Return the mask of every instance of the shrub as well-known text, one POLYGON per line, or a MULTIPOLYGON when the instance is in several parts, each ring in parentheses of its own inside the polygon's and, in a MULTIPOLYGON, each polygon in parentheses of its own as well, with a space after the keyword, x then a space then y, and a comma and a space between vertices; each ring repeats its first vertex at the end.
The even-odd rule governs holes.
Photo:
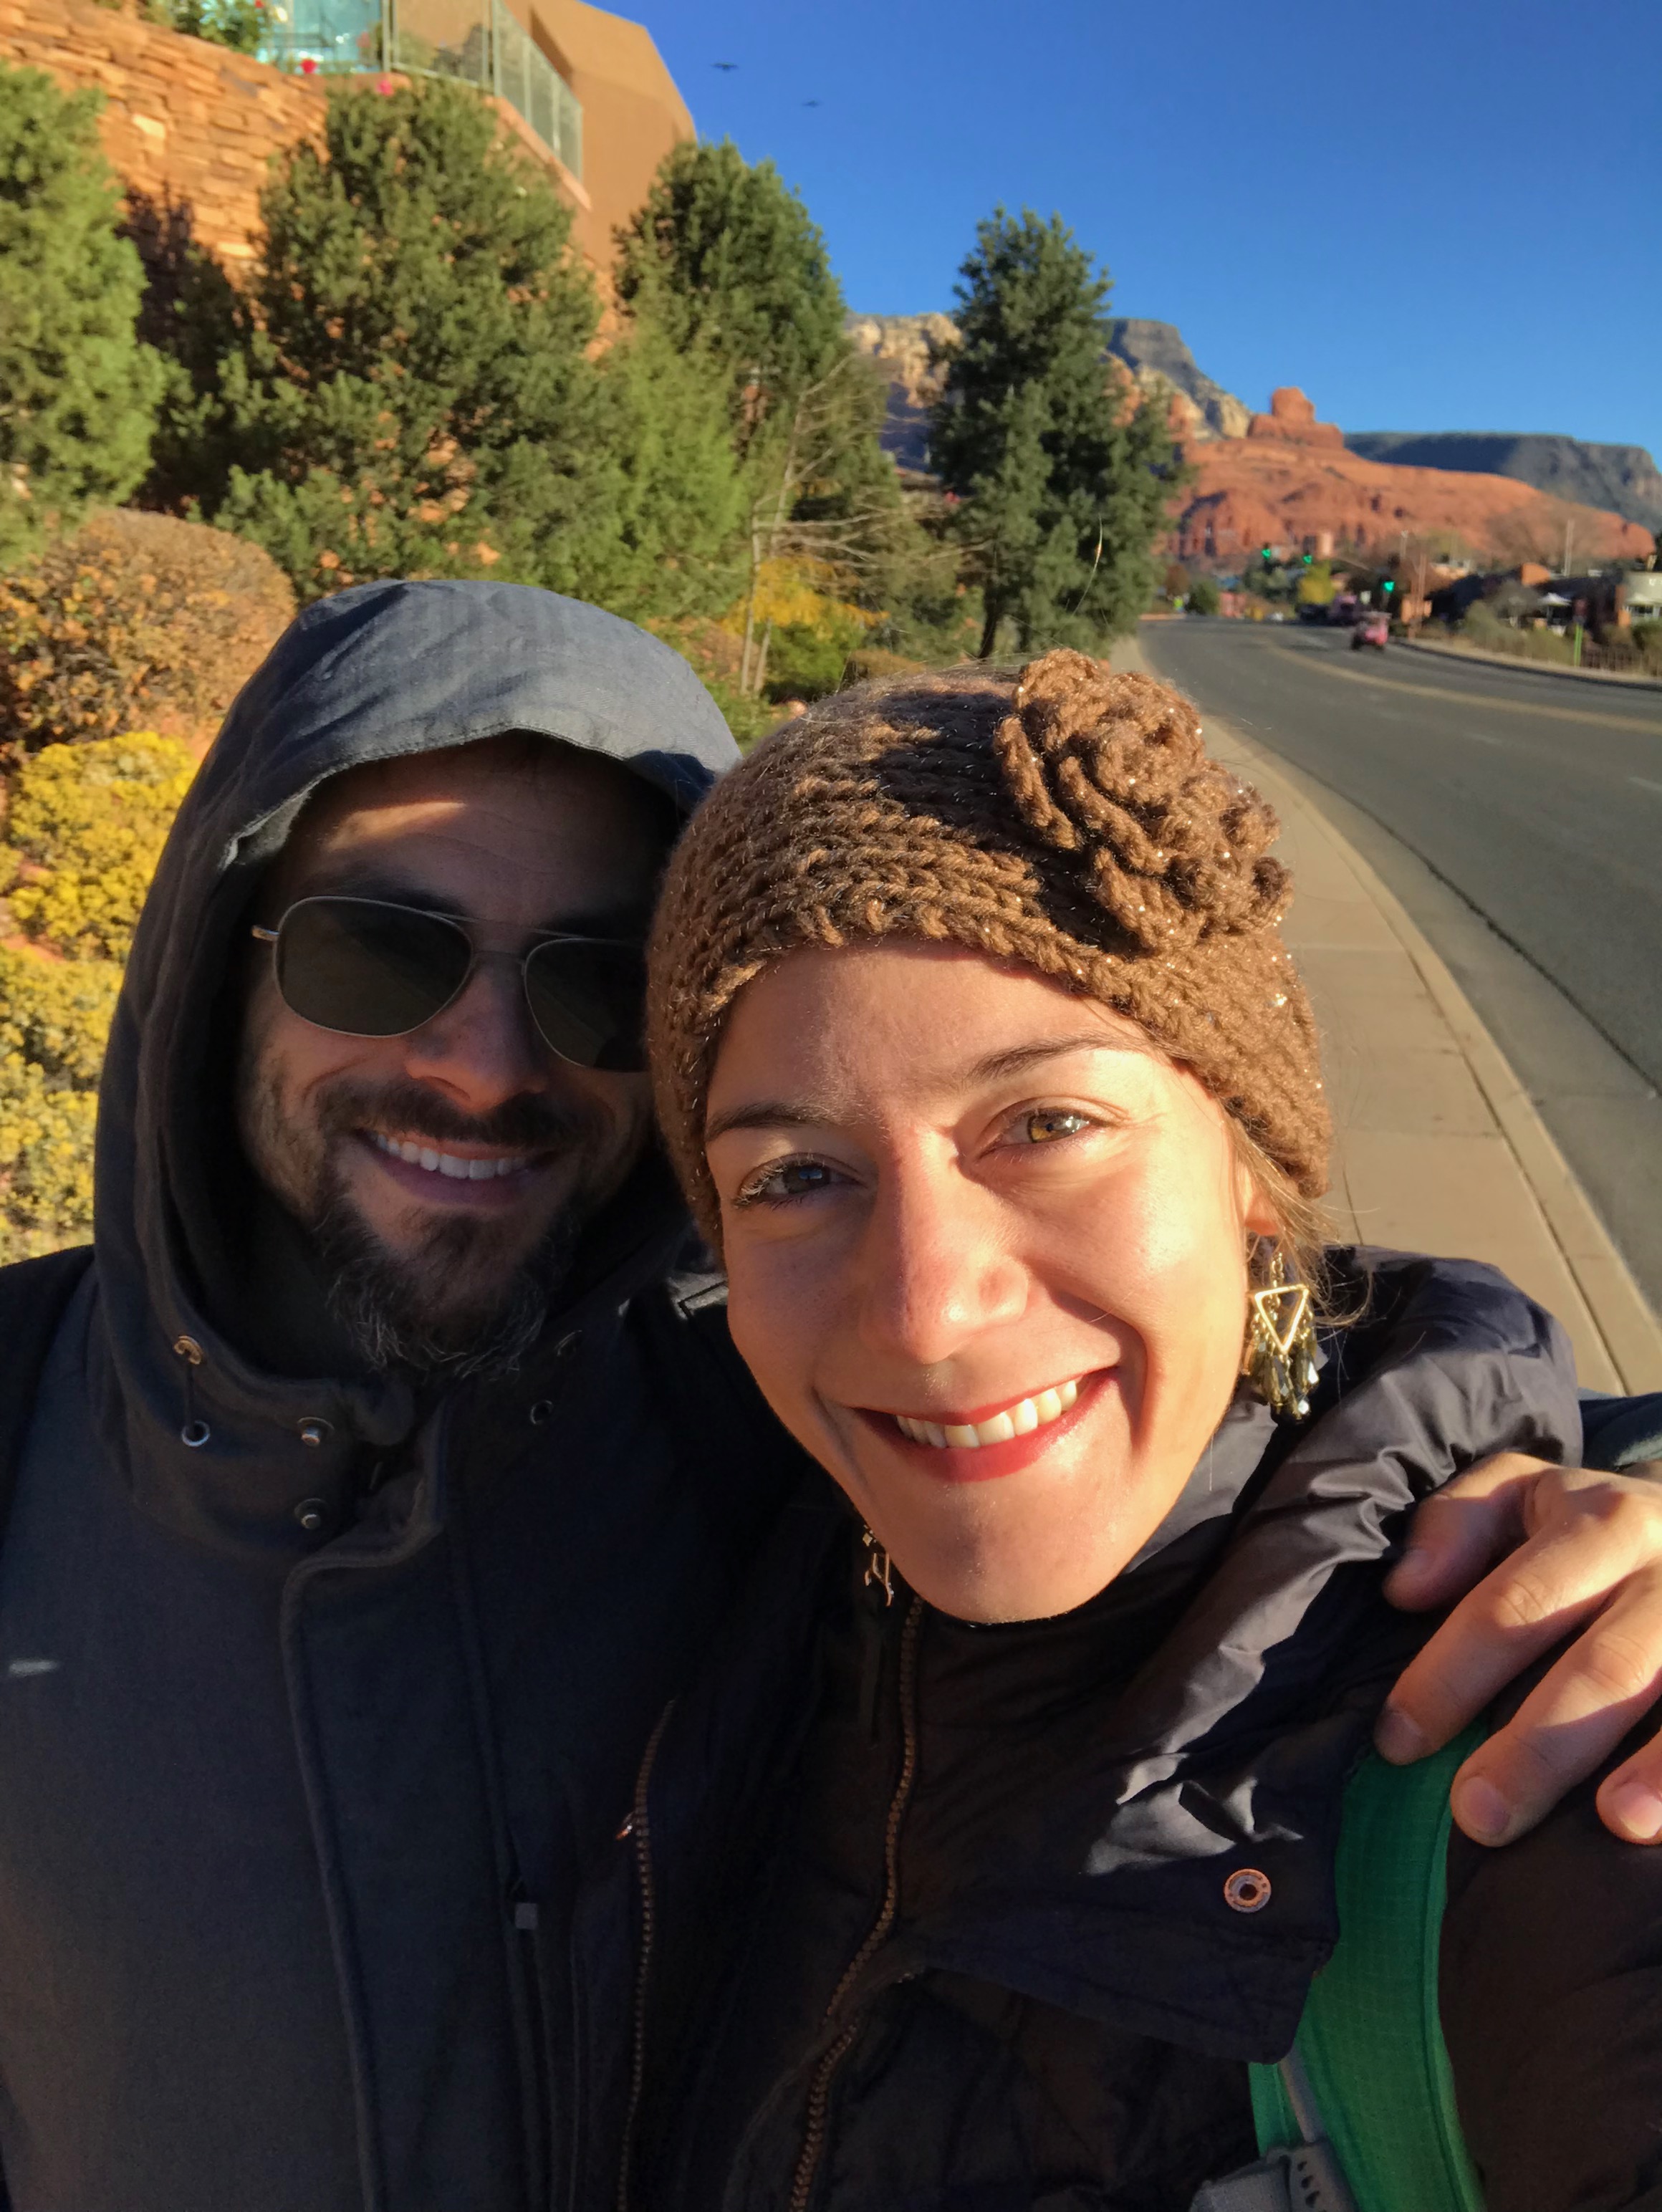
POLYGON ((1192 580, 1188 596, 1188 611, 1196 615, 1210 617, 1218 615, 1221 605, 1220 588, 1215 580, 1208 575, 1200 575, 1192 580))
POLYGON ((26 556, 53 530, 73 526, 90 506, 128 496, 144 476, 163 375, 160 360, 136 335, 143 277, 133 244, 117 235, 117 188, 97 142, 95 94, 65 94, 43 73, 0 65, 0 568, 26 556))
POLYGON ((0 1262, 83 1239, 91 1231, 95 1092, 126 951, 166 832, 193 772, 190 751, 180 740, 136 732, 76 746, 52 746, 30 760, 15 780, 0 850, 0 889, 21 873, 9 904, 35 945, 0 944, 0 1262))
POLYGON ((195 763, 183 742, 146 732, 74 746, 51 745, 32 759, 17 781, 9 808, 7 836, 21 881, 9 894, 12 910, 26 933, 76 959, 124 961, 169 826, 192 780, 195 763))
POLYGON ((89 1237, 92 1219, 93 1142, 97 1085, 104 1046, 121 978, 119 964, 107 961, 55 962, 40 952, 0 945, 0 1263, 25 1257, 89 1237))
POLYGON ((257 52, 269 21, 259 0, 149 0, 151 18, 180 33, 249 54, 257 52))
POLYGON ((227 533, 165 516, 117 510, 95 516, 76 537, 52 547, 30 572, 0 582, 0 742, 20 752, 56 743, 107 738, 138 726, 205 738, 294 612, 293 592, 267 554, 227 533))

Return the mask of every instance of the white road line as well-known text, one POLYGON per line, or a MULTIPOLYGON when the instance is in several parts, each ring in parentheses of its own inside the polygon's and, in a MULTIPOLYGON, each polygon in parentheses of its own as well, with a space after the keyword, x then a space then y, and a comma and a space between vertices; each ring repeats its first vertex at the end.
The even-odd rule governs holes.
POLYGON ((1657 793, 1662 793, 1662 783, 1642 776, 1632 775, 1627 780, 1633 785, 1657 793))

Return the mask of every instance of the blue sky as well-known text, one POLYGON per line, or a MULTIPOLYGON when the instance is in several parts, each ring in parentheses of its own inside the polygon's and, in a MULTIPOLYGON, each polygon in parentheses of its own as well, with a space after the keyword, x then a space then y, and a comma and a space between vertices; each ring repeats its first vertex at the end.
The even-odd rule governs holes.
POLYGON ((1543 430, 1647 446, 1662 459, 1662 9, 1654 0, 1610 0, 1595 10, 1569 0, 1444 0, 1439 8, 1127 4, 1118 0, 611 0, 650 28, 707 137, 732 137, 750 159, 773 158, 822 227, 851 306, 893 313, 946 306, 976 222, 998 201, 1060 213, 1114 277, 1113 312, 1176 322, 1203 369, 1256 407, 1278 383, 1302 385, 1324 417, 1351 428, 1543 430))

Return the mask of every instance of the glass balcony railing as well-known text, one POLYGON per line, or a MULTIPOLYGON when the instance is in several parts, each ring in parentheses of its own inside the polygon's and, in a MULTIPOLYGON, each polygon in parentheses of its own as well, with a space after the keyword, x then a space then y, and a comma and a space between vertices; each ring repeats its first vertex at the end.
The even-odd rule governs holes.
POLYGON ((272 0, 260 57, 285 69, 333 75, 391 68, 402 73, 455 77, 506 100, 575 178, 581 179, 583 110, 575 95, 503 0, 272 0))

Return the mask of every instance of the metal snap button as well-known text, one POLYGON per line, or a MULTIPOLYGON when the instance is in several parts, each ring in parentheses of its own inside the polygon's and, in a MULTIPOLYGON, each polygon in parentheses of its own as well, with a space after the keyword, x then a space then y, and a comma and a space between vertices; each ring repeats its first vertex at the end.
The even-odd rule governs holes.
POLYGON ((1261 1911, 1270 1900, 1272 1886, 1268 1876, 1259 1869, 1245 1867, 1232 1873, 1222 1886, 1225 1902, 1235 1911, 1249 1914, 1261 1911))
POLYGON ((539 1426, 545 1425, 551 1419, 554 1409, 552 1401, 545 1399, 533 1403, 529 1411, 529 1419, 532 1425, 539 1426))
POLYGON ((320 1448, 332 1432, 332 1425, 320 1419, 309 1419, 300 1422, 298 1432, 301 1441, 307 1447, 320 1448))
POLYGON ((209 1425, 198 1418, 188 1422, 180 1430, 180 1438, 186 1447, 192 1449, 199 1449, 209 1442, 211 1433, 209 1425))
POLYGON ((186 1359, 192 1366, 198 1366, 203 1364, 204 1356, 201 1346, 198 1341, 187 1334, 181 1334, 175 1341, 173 1348, 175 1354, 186 1359))
POLYGON ((326 1501, 314 1497, 301 1500, 294 1510, 294 1517, 302 1530, 309 1534, 320 1533, 326 1525, 327 1508, 326 1501))
POLYGON ((554 1346, 554 1354, 557 1358, 565 1359, 575 1350, 580 1342, 581 1332, 574 1331, 568 1333, 560 1338, 554 1346))

